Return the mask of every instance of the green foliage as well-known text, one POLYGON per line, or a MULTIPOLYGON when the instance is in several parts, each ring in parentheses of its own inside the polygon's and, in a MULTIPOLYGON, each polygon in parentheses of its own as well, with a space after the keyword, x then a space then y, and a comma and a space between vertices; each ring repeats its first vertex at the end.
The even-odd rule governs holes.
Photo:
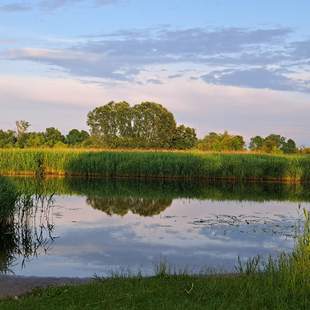
POLYGON ((195 147, 197 143, 198 139, 197 140, 196 132, 194 128, 187 127, 183 125, 179 125, 176 129, 175 133, 173 137, 171 147, 175 149, 190 149, 195 147))
POLYGON ((103 142, 101 143, 111 147, 123 146, 124 140, 132 138, 132 109, 127 102, 111 102, 103 106, 96 108, 88 114, 88 120, 87 122, 91 130, 92 135, 97 137, 103 142))
POLYGON ((280 135, 272 134, 264 138, 259 136, 252 137, 249 146, 250 150, 255 151, 259 151, 269 153, 283 153, 288 154, 297 153, 298 149, 297 149, 295 141, 291 139, 286 140, 286 138, 280 135))
POLYGON ((139 105, 135 105, 133 108, 133 136, 138 147, 161 148, 169 148, 176 129, 176 123, 173 114, 166 109, 161 105, 156 103, 148 102, 144 102, 139 105))
POLYGON ((8 180, 7 178, 1 177, 0 178, 0 224, 2 219, 14 213, 15 203, 17 199, 18 195, 17 191, 13 183, 8 180))
POLYGON ((65 138, 59 130, 53 127, 49 127, 51 128, 46 128, 44 135, 45 139, 45 142, 47 146, 51 147, 55 146, 58 142, 64 143, 65 142, 65 138))
POLYGON ((71 129, 73 130, 70 130, 66 137, 66 143, 71 146, 75 146, 80 145, 89 138, 89 134, 86 131, 82 130, 80 131, 76 129, 71 129))
POLYGON ((257 151, 262 150, 263 148, 264 140, 265 139, 260 136, 254 136, 256 137, 252 137, 250 141, 250 145, 249 146, 250 150, 257 151))
POLYGON ((168 178, 199 179, 203 178, 210 179, 223 178, 230 179, 283 180, 299 181, 310 180, 310 157, 299 155, 292 156, 278 155, 238 154, 210 154, 194 152, 185 152, 109 151, 88 151, 76 149, 46 149, 39 150, 5 149, 0 151, 0 174, 25 174, 30 173, 35 174, 38 168, 37 160, 38 156, 43 160, 42 164, 46 174, 95 176, 113 177, 168 178))
POLYGON ((4 131, 0 129, 0 148, 5 148, 14 147, 17 140, 15 134, 15 132, 11 130, 5 131, 4 131))
POLYGON ((38 132, 32 132, 28 134, 27 135, 27 140, 25 145, 28 147, 42 147, 45 143, 46 142, 45 138, 44 133, 38 132))
POLYGON ((88 123, 92 134, 98 137, 103 145, 110 147, 131 147, 154 148, 169 148, 176 130, 176 123, 173 114, 159 104, 150 102, 144 102, 132 107, 126 102, 111 102, 103 106, 96 108, 88 114, 88 123))
POLYGON ((198 149, 205 151, 239 151, 244 150, 245 146, 245 143, 243 137, 238 135, 230 135, 226 130, 223 134, 219 134, 212 132, 207 135, 201 140, 199 141, 198 145, 198 149))
POLYGON ((287 154, 296 153, 297 151, 297 149, 295 141, 291 139, 288 139, 287 142, 285 142, 282 146, 282 151, 287 154))

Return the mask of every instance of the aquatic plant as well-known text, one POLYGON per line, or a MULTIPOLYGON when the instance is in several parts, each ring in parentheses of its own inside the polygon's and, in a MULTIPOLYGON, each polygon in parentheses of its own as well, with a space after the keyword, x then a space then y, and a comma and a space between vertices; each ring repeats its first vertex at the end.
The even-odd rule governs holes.
POLYGON ((310 156, 304 155, 278 155, 214 153, 190 152, 137 151, 95 151, 71 149, 54 149, 30 150, 4 149, 0 152, 0 175, 17 175, 28 174, 41 176, 46 175, 65 175, 95 177, 93 176, 109 177, 163 178, 202 179, 261 180, 310 181, 310 156))

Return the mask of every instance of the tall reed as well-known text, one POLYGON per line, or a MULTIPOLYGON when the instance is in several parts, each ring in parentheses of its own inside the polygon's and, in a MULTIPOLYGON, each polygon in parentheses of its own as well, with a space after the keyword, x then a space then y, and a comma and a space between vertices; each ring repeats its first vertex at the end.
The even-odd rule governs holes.
POLYGON ((21 150, 17 149, 1 149, 0 154, 0 174, 5 175, 28 174, 46 175, 50 174, 59 175, 69 175, 115 177, 163 178, 204 179, 244 179, 267 180, 306 181, 310 181, 310 156, 294 155, 295 156, 251 154, 232 154, 188 152, 112 151, 97 151, 66 149, 21 150))

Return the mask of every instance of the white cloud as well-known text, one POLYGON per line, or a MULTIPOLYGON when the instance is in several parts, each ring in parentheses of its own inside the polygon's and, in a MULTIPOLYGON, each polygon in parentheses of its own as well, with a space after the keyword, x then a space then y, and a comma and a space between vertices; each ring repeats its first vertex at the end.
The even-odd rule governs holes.
POLYGON ((96 106, 104 104, 112 100, 126 100, 133 104, 148 100, 159 102, 163 104, 175 114, 177 121, 197 128, 200 135, 213 131, 227 130, 244 135, 248 138, 256 134, 265 135, 275 132, 296 139, 299 144, 309 144, 310 124, 308 120, 310 113, 310 95, 298 93, 253 89, 244 89, 236 87, 209 85, 202 81, 187 81, 179 79, 172 79, 162 85, 152 84, 143 85, 127 83, 119 83, 106 86, 92 83, 85 83, 71 79, 56 79, 29 77, 0 76, 0 111, 8 111, 0 113, 0 128, 12 124, 12 127, 16 119, 30 117, 29 121, 34 124, 34 129, 41 129, 53 125, 62 129, 67 130, 71 127, 85 128, 87 112, 96 106))

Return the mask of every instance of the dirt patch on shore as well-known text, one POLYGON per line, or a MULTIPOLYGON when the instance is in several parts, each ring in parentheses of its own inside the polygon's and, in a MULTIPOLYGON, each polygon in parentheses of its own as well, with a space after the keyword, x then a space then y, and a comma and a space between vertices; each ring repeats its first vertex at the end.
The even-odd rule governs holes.
POLYGON ((91 281, 91 279, 71 278, 51 278, 29 277, 5 276, 0 276, 0 298, 5 298, 19 296, 30 292, 36 288, 45 288, 51 286, 59 286, 69 284, 81 284, 86 283, 91 281))

